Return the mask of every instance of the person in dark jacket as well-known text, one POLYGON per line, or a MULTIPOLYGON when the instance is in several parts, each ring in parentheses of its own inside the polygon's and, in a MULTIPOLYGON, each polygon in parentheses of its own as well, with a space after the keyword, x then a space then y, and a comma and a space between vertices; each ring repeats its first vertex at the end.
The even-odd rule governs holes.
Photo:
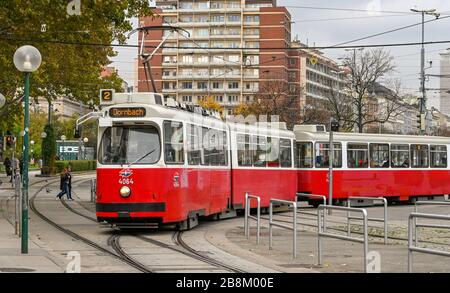
POLYGON ((61 191, 57 196, 58 199, 61 199, 64 194, 66 194, 68 199, 68 200, 72 200, 70 196, 69 189, 69 183, 71 180, 71 175, 68 171, 67 168, 65 168, 61 179, 62 186, 62 190, 61 191))
POLYGON ((67 170, 68 182, 68 195, 67 193, 68 200, 73 200, 72 195, 72 182, 71 167, 69 166, 67 170))

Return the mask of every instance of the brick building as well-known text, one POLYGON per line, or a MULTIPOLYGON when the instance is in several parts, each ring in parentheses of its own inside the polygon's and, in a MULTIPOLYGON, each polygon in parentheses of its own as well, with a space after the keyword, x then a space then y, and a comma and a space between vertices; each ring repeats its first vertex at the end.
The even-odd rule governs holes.
MULTIPOLYGON (((251 102, 262 87, 262 83, 277 81, 285 83, 290 89, 290 93, 295 94, 300 87, 300 51, 292 50, 291 33, 291 16, 286 8, 277 6, 276 0, 188 0, 168 1, 156 1, 155 17, 140 18, 140 26, 178 26, 189 32, 190 38, 185 32, 173 33, 169 30, 150 31, 145 37, 145 46, 158 46, 163 39, 167 39, 151 60, 152 70, 158 92, 162 92, 167 97, 171 97, 181 102, 194 103, 207 96, 211 96, 230 111, 240 103, 251 102)), ((143 64, 138 64, 138 91, 151 91, 147 84, 143 64)))

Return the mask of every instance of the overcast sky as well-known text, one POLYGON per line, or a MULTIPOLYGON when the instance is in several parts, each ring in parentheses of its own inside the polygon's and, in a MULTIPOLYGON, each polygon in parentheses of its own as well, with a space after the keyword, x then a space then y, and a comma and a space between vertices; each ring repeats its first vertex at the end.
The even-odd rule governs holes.
MULTIPOLYGON (((434 8, 444 16, 450 16, 450 1, 446 0, 424 0, 420 1, 394 0, 346 0, 336 1, 314 0, 278 0, 278 6, 286 6, 290 12, 293 20, 292 29, 293 38, 298 35, 299 40, 312 46, 330 46, 420 22, 422 17, 418 14, 408 13, 413 6, 422 9, 434 8), (369 11, 352 11, 317 9, 308 9, 304 7, 351 9, 369 11)), ((391 77, 401 79, 404 91, 418 94, 420 65, 420 46, 387 48, 395 58, 396 70, 391 77)), ((361 41, 349 44, 354 45, 421 42, 421 25, 411 28, 361 41)), ((114 66, 119 69, 119 74, 132 85, 134 81, 133 68, 133 61, 137 53, 137 49, 119 49, 119 54, 115 59, 114 66)), ((449 18, 436 21, 425 24, 425 33, 426 41, 445 41, 450 40, 450 17, 449 18)), ((426 61, 433 61, 433 68, 426 71, 430 74, 439 74, 439 53, 443 52, 450 47, 450 43, 446 44, 432 45, 426 46, 426 61)), ((326 55, 337 60, 337 59, 347 53, 343 49, 323 50, 326 55)), ((428 106, 438 107, 438 92, 428 90, 429 102, 428 106)), ((427 88, 439 88, 439 78, 431 78, 427 84, 427 88)), ((137 44, 136 38, 131 38, 129 44, 137 44)), ((427 20, 432 20, 434 16, 427 16, 427 20)))

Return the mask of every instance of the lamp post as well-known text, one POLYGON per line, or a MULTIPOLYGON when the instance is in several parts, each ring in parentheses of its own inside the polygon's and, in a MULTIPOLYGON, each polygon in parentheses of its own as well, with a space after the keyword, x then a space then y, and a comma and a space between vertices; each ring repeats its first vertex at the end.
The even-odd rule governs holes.
POLYGON ((62 150, 61 154, 62 158, 62 161, 64 161, 64 155, 65 149, 64 145, 66 138, 66 137, 67 136, 63 135, 59 138, 61 138, 62 144, 62 150))
POLYGON ((33 46, 26 45, 17 49, 14 55, 14 64, 19 71, 25 73, 25 78, 24 101, 25 105, 24 126, 23 164, 23 178, 22 182, 23 186, 22 207, 21 251, 23 253, 28 253, 28 186, 29 180, 28 176, 29 158, 29 109, 30 74, 35 71, 40 67, 42 59, 40 52, 33 46))
POLYGON ((6 99, 3 94, 0 93, 0 110, 6 103, 6 99))
POLYGON ((420 10, 413 8, 412 7, 411 11, 416 13, 420 13, 422 16, 422 37, 421 60, 421 73, 420 71, 421 79, 420 91, 422 96, 419 100, 419 109, 421 116, 421 124, 420 129, 423 135, 425 132, 425 125, 421 125, 425 123, 423 123, 426 111, 426 97, 425 74, 425 48, 424 44, 425 40, 425 15, 432 15, 436 17, 437 20, 440 16, 440 13, 436 13, 436 9, 420 10))
POLYGON ((83 145, 83 151, 84 155, 83 156, 84 160, 86 160, 86 146, 85 146, 89 141, 89 140, 86 136, 83 140, 84 144, 83 145))

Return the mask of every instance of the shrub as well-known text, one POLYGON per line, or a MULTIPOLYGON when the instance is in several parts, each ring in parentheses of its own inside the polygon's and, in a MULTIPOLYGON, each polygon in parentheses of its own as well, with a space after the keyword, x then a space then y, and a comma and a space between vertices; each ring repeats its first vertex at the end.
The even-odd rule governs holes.
POLYGON ((73 172, 96 170, 96 161, 94 160, 75 160, 73 161, 56 161, 55 164, 56 168, 56 172, 61 173, 63 169, 68 167, 70 166, 73 172))

